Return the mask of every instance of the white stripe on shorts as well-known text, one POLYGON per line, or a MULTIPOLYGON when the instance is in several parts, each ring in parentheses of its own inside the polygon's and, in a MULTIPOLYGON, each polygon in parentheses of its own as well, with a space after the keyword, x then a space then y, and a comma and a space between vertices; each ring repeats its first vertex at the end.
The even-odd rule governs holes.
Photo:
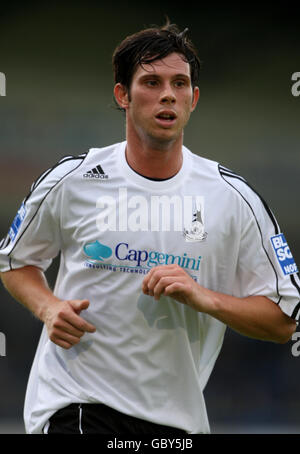
POLYGON ((82 425, 82 408, 80 403, 79 406, 79 430, 80 434, 83 434, 82 425))

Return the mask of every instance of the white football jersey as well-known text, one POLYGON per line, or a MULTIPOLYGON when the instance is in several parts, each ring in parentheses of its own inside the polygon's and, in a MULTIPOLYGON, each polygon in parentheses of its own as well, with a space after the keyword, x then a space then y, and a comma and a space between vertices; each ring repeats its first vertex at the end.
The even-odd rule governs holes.
POLYGON ((200 157, 183 147, 183 165, 175 177, 162 181, 154 181, 143 177, 132 170, 127 163, 125 155, 126 141, 104 148, 94 148, 84 155, 64 158, 36 181, 17 214, 7 236, 0 244, 0 271, 6 271, 33 264, 45 271, 60 252, 60 265, 54 292, 62 300, 88 299, 91 305, 80 315, 97 327, 96 333, 85 333, 78 345, 66 350, 50 342, 44 326, 30 374, 26 396, 24 414, 27 433, 40 433, 53 413, 71 403, 103 403, 121 412, 156 423, 180 428, 191 434, 210 432, 203 392, 221 348, 226 326, 218 320, 167 297, 161 297, 159 301, 143 294, 141 289, 144 276, 153 266, 177 263, 201 285, 212 290, 240 297, 263 295, 269 298, 291 317, 298 319, 300 307, 297 268, 286 241, 270 209, 245 180, 217 163, 200 157))

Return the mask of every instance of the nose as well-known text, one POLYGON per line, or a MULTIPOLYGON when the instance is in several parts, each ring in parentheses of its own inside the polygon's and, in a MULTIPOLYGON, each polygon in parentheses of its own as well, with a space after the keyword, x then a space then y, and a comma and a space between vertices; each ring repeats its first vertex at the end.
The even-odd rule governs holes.
POLYGON ((171 86, 169 85, 166 85, 161 93, 160 99, 160 103, 165 104, 174 104, 176 101, 176 97, 171 86))

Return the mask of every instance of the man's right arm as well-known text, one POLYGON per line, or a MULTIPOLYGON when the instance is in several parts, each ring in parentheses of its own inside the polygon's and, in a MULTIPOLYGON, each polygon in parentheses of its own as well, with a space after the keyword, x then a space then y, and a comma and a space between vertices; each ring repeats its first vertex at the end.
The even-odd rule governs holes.
POLYGON ((61 300, 55 296, 49 287, 44 273, 38 268, 34 266, 26 266, 14 270, 0 273, 3 284, 12 297, 21 303, 46 325, 50 340, 59 346, 68 349, 79 342, 85 332, 93 333, 97 329, 93 325, 89 323, 80 316, 80 312, 89 306, 89 300, 71 300, 65 301, 61 300))

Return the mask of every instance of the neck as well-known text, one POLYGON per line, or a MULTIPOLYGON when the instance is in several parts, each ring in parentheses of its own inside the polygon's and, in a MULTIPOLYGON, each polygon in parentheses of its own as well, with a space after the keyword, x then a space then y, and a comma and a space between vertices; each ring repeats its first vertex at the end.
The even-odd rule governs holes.
POLYGON ((127 134, 127 139, 126 158, 128 163, 133 170, 142 175, 149 178, 153 178, 166 179, 171 177, 178 173, 182 165, 182 155, 183 135, 172 142, 168 143, 164 142, 160 142, 153 140, 149 141, 140 139, 127 134))

